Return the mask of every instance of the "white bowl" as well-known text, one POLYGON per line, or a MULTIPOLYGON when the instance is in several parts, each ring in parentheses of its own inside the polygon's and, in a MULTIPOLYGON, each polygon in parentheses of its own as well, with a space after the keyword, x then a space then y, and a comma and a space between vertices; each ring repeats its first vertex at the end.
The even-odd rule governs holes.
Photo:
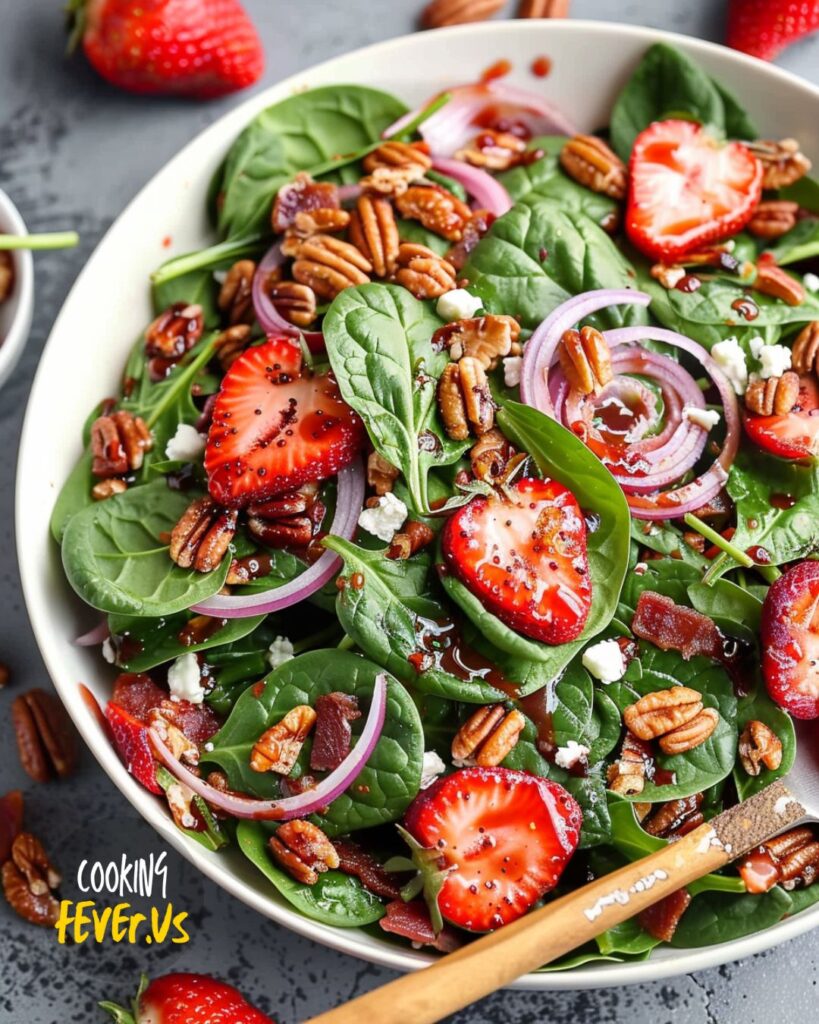
MULTIPOLYGON (((11 297, 0 305, 0 387, 4 384, 19 360, 28 338, 31 326, 33 307, 33 262, 30 250, 13 250, 12 255, 15 275, 11 297)), ((27 230, 18 210, 6 193, 0 190, 0 234, 25 235, 27 230)))
MULTIPOLYGON (((40 649, 63 701, 99 762, 127 798, 163 837, 214 881, 258 911, 301 934, 336 949, 399 970, 417 969, 430 961, 425 953, 402 948, 362 931, 335 929, 307 920, 279 899, 264 878, 235 850, 225 856, 210 853, 178 832, 161 804, 129 776, 80 696, 78 681, 83 680, 103 703, 110 693, 112 674, 95 651, 74 647, 71 640, 93 624, 96 616, 73 597, 63 577, 58 551, 47 535, 52 503, 79 453, 82 423, 91 406, 115 389, 131 343, 150 318, 147 276, 168 255, 161 243, 170 234, 176 253, 195 249, 213 240, 206 221, 204 200, 209 179, 237 134, 257 111, 302 89, 337 82, 359 82, 391 90, 411 105, 455 82, 472 80, 501 57, 514 60, 513 79, 543 91, 588 130, 605 123, 614 95, 649 44, 662 39, 681 47, 738 94, 770 137, 797 136, 808 153, 819 159, 819 90, 788 73, 717 46, 653 30, 587 21, 509 21, 429 32, 382 43, 333 60, 295 76, 246 101, 202 133, 147 184, 106 234, 75 284, 53 328, 34 383, 21 442, 17 488, 17 539, 25 597, 40 649), (531 61, 542 54, 553 59, 553 70, 544 83, 529 77, 531 61), (105 358, 78 359, 77 338, 89 353, 106 353, 105 358)), ((819 925, 819 905, 764 932, 723 944, 696 950, 661 949, 646 962, 594 965, 565 973, 527 975, 517 987, 546 990, 607 986, 649 981, 709 967, 758 952, 819 925)))

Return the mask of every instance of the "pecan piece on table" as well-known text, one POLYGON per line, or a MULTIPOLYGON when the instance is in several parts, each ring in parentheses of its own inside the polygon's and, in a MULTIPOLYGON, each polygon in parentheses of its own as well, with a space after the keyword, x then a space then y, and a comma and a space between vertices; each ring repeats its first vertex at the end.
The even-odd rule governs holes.
POLYGON ((738 744, 738 750, 740 761, 746 773, 754 778, 760 774, 763 766, 768 769, 774 771, 780 767, 782 760, 783 750, 781 741, 774 731, 766 724, 758 720, 752 720, 745 727, 740 736, 738 744))
POLYGON ((306 885, 314 885, 318 880, 319 874, 339 867, 339 856, 330 840, 320 828, 305 820, 295 819, 281 825, 269 840, 269 849, 275 860, 294 878, 299 882, 306 885))
POLYGON ((92 474, 105 479, 141 469, 145 452, 150 451, 153 445, 152 435, 142 418, 123 410, 111 414, 99 416, 92 424, 91 430, 92 474))
POLYGON ((487 315, 480 317, 463 319, 447 324, 436 331, 433 335, 432 342, 434 347, 443 346, 447 348, 451 359, 457 361, 465 356, 474 357, 479 361, 485 370, 494 370, 502 357, 521 354, 518 339, 520 335, 520 325, 513 317, 504 315, 487 315))
POLYGON ((464 722, 452 742, 451 751, 453 762, 458 767, 473 764, 484 767, 498 766, 515 746, 526 723, 524 716, 516 709, 507 712, 503 705, 488 705, 478 709, 464 722))
POLYGON ((299 283, 309 286, 322 300, 331 301, 342 291, 348 287, 368 283, 373 266, 354 245, 329 235, 318 234, 300 243, 289 253, 296 257, 292 269, 293 276, 299 283))
POLYGON ((483 130, 466 146, 455 153, 455 158, 480 168, 485 168, 491 171, 502 171, 512 168, 522 161, 526 152, 526 142, 517 135, 510 132, 498 131, 487 128, 483 130))
POLYGON ((417 220, 428 230, 452 242, 457 242, 462 238, 465 225, 471 220, 472 214, 470 207, 445 189, 437 185, 412 185, 401 195, 396 197, 396 206, 401 216, 410 220, 417 220))
POLYGON ((765 259, 764 255, 758 260, 756 277, 752 286, 755 290, 778 299, 791 306, 798 306, 804 303, 806 299, 806 293, 804 287, 798 280, 776 264, 772 259, 765 259))
POLYGON ((252 300, 252 288, 256 265, 254 261, 247 259, 236 261, 229 269, 221 286, 217 301, 218 308, 224 315, 229 325, 250 325, 256 320, 252 300))
POLYGON ((747 145, 763 165, 763 176, 762 187, 766 190, 780 189, 795 183, 807 174, 811 168, 811 162, 800 150, 798 141, 790 138, 779 141, 759 140, 747 145))
POLYGON ((604 336, 593 327, 585 326, 579 331, 572 329, 565 332, 561 339, 558 350, 560 365, 570 385, 585 395, 596 393, 613 379, 613 374, 610 351, 604 336))
POLYGON ((756 208, 751 219, 747 225, 748 230, 758 237, 766 239, 775 239, 790 231, 796 224, 799 207, 797 203, 785 200, 762 200, 756 208))
POLYGON ((752 381, 748 386, 744 395, 746 407, 755 414, 764 416, 777 415, 785 415, 791 412, 796 404, 799 396, 800 384, 799 377, 794 371, 787 371, 780 377, 772 377, 752 381))
POLYGON ((51 864, 40 842, 30 832, 20 832, 13 841, 11 848, 11 858, 2 866, 2 883, 6 900, 19 916, 33 924, 49 927, 53 927, 59 916, 59 903, 54 893, 61 881, 61 876, 51 864))
POLYGON ((628 173, 625 165, 606 143, 595 136, 581 134, 575 136, 566 143, 560 153, 560 163, 566 173, 576 181, 594 191, 619 201, 625 199, 628 186, 628 173))
POLYGON ((422 522, 414 520, 408 520, 400 531, 394 535, 386 557, 393 560, 406 560, 430 544, 435 538, 434 531, 422 522))
POLYGON ((432 29, 487 20, 500 10, 505 5, 505 0, 431 0, 421 14, 420 23, 423 28, 432 29))
POLYGON ((0 250, 0 303, 4 302, 10 297, 14 283, 14 263, 10 252, 6 250, 0 250))
POLYGON ((208 572, 218 567, 226 553, 236 531, 238 512, 220 507, 210 498, 206 496, 193 501, 174 527, 170 537, 169 553, 172 560, 182 568, 192 568, 200 572, 208 572))
POLYGON ((305 284, 293 281, 282 281, 270 285, 267 290, 271 301, 277 312, 289 322, 299 327, 308 327, 317 317, 317 302, 316 295, 312 288, 305 284))
POLYGON ((398 227, 392 205, 388 199, 364 193, 359 199, 350 224, 349 239, 371 264, 376 277, 383 278, 393 274, 396 268, 400 243, 398 227))
POLYGON ((299 705, 292 709, 277 723, 263 733, 253 746, 250 759, 250 766, 254 771, 261 772, 272 771, 282 775, 288 775, 294 766, 304 743, 316 720, 316 712, 307 705, 299 705))
POLYGON ((293 181, 286 184, 279 189, 273 207, 271 218, 272 230, 280 235, 294 226, 297 214, 323 209, 339 210, 341 205, 337 186, 331 183, 314 181, 309 174, 302 172, 296 175, 293 181))
POLYGON ((12 719, 21 763, 28 775, 37 782, 45 782, 52 778, 65 778, 74 771, 78 755, 77 740, 73 725, 62 704, 53 694, 38 688, 31 690, 16 697, 11 706, 12 719))
POLYGON ((477 437, 487 433, 494 426, 494 405, 485 371, 475 358, 465 357, 457 363, 449 363, 444 369, 439 380, 437 391, 437 401, 447 435, 454 440, 465 440, 473 430, 477 437))
POLYGON ((146 353, 149 357, 157 357, 167 360, 178 360, 198 342, 202 335, 204 327, 203 311, 200 305, 177 302, 158 315, 145 331, 146 353))
POLYGON ((250 341, 252 332, 251 327, 247 324, 235 324, 220 332, 214 342, 215 351, 222 370, 226 373, 237 359, 244 353, 250 341))
POLYGON ((794 341, 792 352, 792 367, 798 373, 803 374, 812 373, 819 374, 819 321, 812 321, 801 330, 794 341))
POLYGON ((310 768, 314 771, 332 771, 340 765, 350 752, 352 739, 351 722, 361 717, 357 699, 353 696, 338 691, 317 697, 315 704, 316 717, 312 748, 310 754, 310 768))
POLYGON ((397 281, 419 299, 437 298, 456 287, 456 272, 454 266, 427 247, 416 243, 402 243, 399 248, 398 259, 399 268, 395 276, 397 281))

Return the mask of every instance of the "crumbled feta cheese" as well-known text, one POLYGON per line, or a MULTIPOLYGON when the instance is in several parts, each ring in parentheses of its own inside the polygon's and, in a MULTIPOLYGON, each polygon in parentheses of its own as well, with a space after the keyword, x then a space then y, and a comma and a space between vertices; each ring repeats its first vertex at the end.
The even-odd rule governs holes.
POLYGON ((436 308, 438 315, 448 322, 452 322, 473 317, 482 306, 482 300, 464 289, 454 289, 441 296, 438 300, 436 308))
POLYGON ((201 704, 204 698, 205 691, 201 684, 201 676, 199 663, 195 653, 187 653, 177 658, 168 670, 168 683, 172 700, 186 700, 195 704, 201 704))
POLYGON ((208 741, 203 744, 205 752, 212 752, 215 748, 214 743, 210 741, 208 741))
POLYGON ((635 565, 634 570, 635 575, 641 576, 645 574, 648 570, 648 565, 645 561, 640 561, 635 565))
POLYGON ((714 344, 711 353, 717 364, 723 372, 737 394, 743 394, 748 382, 748 374, 745 354, 735 336, 714 344))
POLYGON ((754 358, 759 359, 761 350, 765 345, 764 339, 760 336, 756 336, 748 341, 748 346, 751 354, 754 358))
POLYGON ((378 499, 378 503, 372 507, 363 509, 358 520, 358 525, 368 532, 386 543, 391 543, 395 534, 406 520, 408 513, 407 505, 390 491, 378 499))
POLYGON ((286 662, 293 659, 294 655, 294 648, 292 643, 288 638, 281 636, 277 636, 269 646, 267 658, 271 668, 275 669, 286 662))
POLYGON ((522 356, 510 356, 503 359, 504 379, 506 387, 515 387, 519 386, 521 380, 522 356))
POLYGON ((566 746, 558 748, 555 754, 555 764, 567 770, 572 768, 578 763, 587 759, 589 754, 590 748, 573 740, 569 740, 566 746))
POLYGON ((197 459, 203 452, 205 448, 205 439, 193 426, 180 422, 175 433, 166 444, 165 454, 167 459, 176 461, 191 462, 197 459))
POLYGON ((110 664, 115 664, 116 660, 116 651, 112 639, 109 637, 102 642, 102 655, 105 661, 110 664))
POLYGON ((813 273, 809 272, 803 275, 803 284, 810 292, 819 292, 819 276, 813 273))
POLYGON ((763 345, 755 355, 761 362, 760 375, 763 380, 772 377, 779 377, 791 368, 792 357, 790 349, 782 345, 763 345))
POLYGON ((422 774, 419 788, 423 790, 429 788, 446 769, 446 765, 439 755, 434 751, 425 751, 423 755, 422 766, 422 774))
POLYGON ((627 667, 623 653, 616 639, 609 639, 598 642, 587 648, 582 657, 582 664, 593 676, 605 684, 617 681, 624 675, 627 667))
POLYGON ((720 422, 721 416, 719 412, 715 410, 702 409, 697 407, 685 406, 683 411, 683 415, 685 419, 707 431, 711 430, 714 427, 720 422))

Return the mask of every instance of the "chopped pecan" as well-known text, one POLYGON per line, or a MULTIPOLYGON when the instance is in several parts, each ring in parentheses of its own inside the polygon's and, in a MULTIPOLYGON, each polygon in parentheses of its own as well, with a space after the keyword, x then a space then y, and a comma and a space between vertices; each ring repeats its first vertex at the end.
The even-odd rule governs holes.
POLYGON ((64 778, 70 775, 75 768, 78 754, 76 736, 73 726, 61 702, 52 694, 41 689, 33 689, 16 697, 11 706, 12 719, 21 764, 29 776, 37 782, 45 782, 54 777, 64 778))
POLYGON ((296 326, 307 327, 316 319, 317 311, 317 299, 314 290, 306 284, 290 281, 282 281, 269 286, 267 290, 272 303, 280 315, 296 326))
POLYGON ((517 135, 510 132, 504 132, 484 128, 467 146, 455 152, 455 157, 474 166, 494 171, 506 170, 520 163, 526 152, 526 142, 517 135))
POLYGON ((486 433, 494 426, 494 406, 485 372, 477 359, 465 357, 457 363, 448 363, 439 380, 437 394, 439 408, 446 432, 454 440, 465 440, 469 435, 471 428, 478 437, 486 433))
POLYGON ((476 210, 464 226, 461 239, 452 246, 446 254, 446 258, 458 272, 463 269, 471 253, 490 228, 495 219, 495 215, 486 210, 476 210))
POLYGON ((604 194, 618 201, 625 199, 628 186, 628 173, 624 164, 605 142, 595 136, 581 134, 575 136, 566 143, 560 153, 560 163, 566 173, 576 181, 596 192, 604 194))
POLYGON ((627 730, 621 745, 621 749, 618 759, 607 769, 607 777, 608 787, 611 791, 625 796, 638 794, 642 792, 645 783, 647 763, 650 757, 650 752, 646 743, 640 740, 631 732, 627 730))
POLYGON ((585 395, 596 393, 613 379, 613 375, 610 351, 607 342, 599 331, 589 326, 585 326, 580 330, 568 330, 563 334, 558 350, 560 365, 570 385, 585 395))
POLYGON ((98 417, 91 426, 91 449, 93 457, 92 472, 95 476, 105 479, 140 469, 143 463, 145 452, 151 450, 153 441, 151 433, 141 417, 135 417, 127 411, 120 411, 98 417))
POLYGON ((675 839, 683 836, 703 822, 704 818, 700 809, 703 801, 703 794, 699 793, 691 796, 665 802, 657 806, 642 823, 642 827, 650 834, 657 837, 668 839, 675 839))
POLYGON ((262 552, 255 553, 232 561, 226 581, 227 585, 240 585, 270 575, 274 565, 275 556, 262 552))
POLYGON ((306 820, 295 819, 281 825, 269 840, 269 849, 275 860, 294 878, 299 882, 306 885, 316 885, 319 874, 339 867, 339 856, 331 842, 321 829, 306 820))
POLYGON ((400 532, 396 533, 387 552, 387 558, 394 560, 406 560, 430 544, 435 537, 434 531, 423 522, 412 520, 408 520, 400 532))
POLYGON ((147 718, 149 725, 155 728, 159 736, 177 759, 191 766, 198 765, 200 756, 198 745, 188 738, 180 728, 168 720, 164 707, 155 707, 148 710, 147 718))
POLYGON ((794 202, 783 200, 763 200, 757 206, 751 219, 748 223, 747 227, 750 232, 758 237, 766 239, 776 239, 789 231, 796 225, 799 205, 794 202))
POLYGON ((5 896, 12 909, 20 916, 31 923, 53 928, 59 914, 59 903, 54 894, 61 881, 60 873, 52 866, 44 849, 38 839, 28 832, 20 832, 13 841, 11 848, 11 858, 2 867, 2 883, 5 896))
POLYGON ((399 475, 399 470, 385 459, 377 452, 373 450, 367 458, 367 483, 374 491, 376 495, 381 496, 392 491, 394 483, 399 475))
POLYGON ((692 898, 689 892, 684 888, 678 890, 642 911, 637 918, 639 925, 654 938, 664 942, 670 942, 684 913, 690 904, 692 898))
POLYGON ((650 273, 652 277, 668 290, 674 289, 686 275, 686 271, 684 266, 677 264, 656 263, 651 266, 650 273))
POLYGON ((316 234, 323 233, 337 233, 343 231, 349 226, 351 218, 349 212, 342 209, 321 208, 309 211, 300 211, 296 213, 292 227, 288 231, 288 236, 300 239, 306 239, 316 234))
POLYGON ((317 697, 315 708, 316 716, 313 743, 310 755, 310 768, 314 771, 332 771, 340 765, 350 752, 352 733, 350 723, 361 717, 356 697, 339 691, 317 697))
POLYGON ((423 178, 432 165, 432 161, 428 154, 416 145, 394 141, 388 141, 383 143, 364 158, 363 166, 367 174, 359 183, 366 190, 394 196, 405 192, 409 185, 423 178))
POLYGON ((764 294, 777 298, 791 306, 797 306, 805 303, 806 293, 802 284, 778 265, 771 259, 760 258, 757 263, 756 277, 753 284, 754 289, 764 294))
POLYGON ((785 415, 792 411, 799 397, 800 383, 798 374, 789 370, 780 377, 772 377, 752 381, 748 386, 745 393, 745 404, 749 411, 761 416, 785 415))
POLYGON ((422 11, 420 22, 423 28, 430 29, 482 21, 491 17, 504 6, 505 0, 432 0, 422 11))
POLYGON ((368 283, 372 265, 354 245, 326 234, 319 234, 299 243, 294 253, 296 258, 292 268, 293 277, 300 283, 308 286, 322 299, 330 301, 347 287, 368 283))
POLYGON ((392 275, 396 268, 400 242, 398 228, 393 207, 388 199, 370 195, 366 193, 359 198, 350 226, 349 239, 360 251, 372 266, 374 275, 381 278, 392 275))
POLYGON ((661 736, 659 740, 659 746, 664 753, 672 755, 686 752, 695 748, 707 740, 714 731, 719 723, 719 712, 713 708, 704 708, 695 717, 661 736))
POLYGON ((250 326, 246 324, 235 324, 222 331, 215 340, 214 346, 220 366, 224 372, 228 371, 233 364, 243 353, 250 342, 252 331, 250 326))
POLYGON ((792 352, 792 367, 797 373, 806 374, 812 372, 819 375, 819 321, 812 321, 801 330, 794 341, 792 352))
POLYGON ((274 233, 281 234, 294 226, 297 214, 322 209, 340 209, 341 204, 337 186, 330 183, 313 181, 309 174, 303 172, 296 175, 294 181, 282 186, 277 195, 273 207, 271 221, 274 233))
POLYGON ((210 498, 206 496, 193 501, 173 529, 170 540, 169 553, 172 560, 182 568, 192 568, 200 572, 210 572, 221 563, 235 534, 238 515, 236 511, 220 507, 210 498))
POLYGON ((149 357, 157 357, 167 360, 178 360, 198 342, 203 333, 204 323, 202 307, 196 304, 188 304, 178 301, 158 315, 145 331, 146 353, 149 357))
POLYGON ((513 452, 510 444, 503 434, 497 429, 493 428, 482 435, 471 449, 469 455, 473 474, 477 479, 492 482, 501 477, 513 452))
POLYGON ((0 303, 4 302, 10 297, 14 283, 14 263, 10 252, 6 250, 0 250, 0 303))
POLYGON ((762 766, 773 771, 780 767, 783 753, 781 740, 769 726, 758 720, 752 720, 745 727, 739 738, 738 752, 743 768, 749 776, 758 776, 761 772, 762 766))
POLYGON ((452 242, 458 242, 462 237, 465 226, 472 217, 471 209, 454 195, 438 185, 413 185, 408 188, 406 192, 396 198, 396 206, 401 216, 407 219, 419 221, 426 229, 452 242))
POLYGON ((685 686, 674 687, 649 693, 624 709, 623 716, 626 727, 639 739, 648 741, 664 735, 689 722, 700 714, 703 709, 701 694, 697 691, 685 686))
POLYGON ((254 261, 247 259, 236 261, 229 269, 220 289, 217 301, 218 307, 225 317, 229 325, 251 325, 255 319, 252 298, 252 288, 256 265, 254 261))
POLYGON ((272 771, 282 775, 288 775, 295 764, 302 747, 316 720, 316 712, 307 705, 299 705, 292 709, 276 724, 264 732, 254 745, 251 753, 250 766, 254 771, 261 772, 272 771))
POLYGON ((520 335, 520 324, 512 317, 504 315, 486 315, 481 317, 458 320, 439 328, 433 335, 432 342, 434 347, 445 346, 448 350, 451 359, 457 361, 466 356, 474 357, 479 361, 485 370, 494 370, 502 357, 521 354, 518 339, 520 335))
POLYGON ((488 705, 477 709, 462 725, 452 742, 451 750, 453 762, 458 767, 470 764, 486 767, 498 766, 515 746, 526 723, 524 716, 517 709, 507 712, 502 705, 488 705))
POLYGON ((91 496, 94 501, 102 501, 121 493, 127 490, 127 484, 124 480, 114 477, 101 480, 92 487, 91 496))
POLYGON ((789 186, 804 177, 811 170, 811 162, 800 150, 797 140, 789 138, 778 142, 769 140, 759 140, 747 145, 763 164, 763 189, 770 190, 780 189, 789 186))
POLYGON ((196 830, 200 820, 200 816, 194 805, 194 791, 184 784, 178 781, 173 781, 165 791, 165 797, 175 823, 181 829, 196 830))
POLYGON ((402 243, 399 248, 398 259, 399 268, 395 276, 397 281, 419 299, 437 298, 456 287, 456 273, 454 267, 446 260, 427 247, 417 243, 402 243))

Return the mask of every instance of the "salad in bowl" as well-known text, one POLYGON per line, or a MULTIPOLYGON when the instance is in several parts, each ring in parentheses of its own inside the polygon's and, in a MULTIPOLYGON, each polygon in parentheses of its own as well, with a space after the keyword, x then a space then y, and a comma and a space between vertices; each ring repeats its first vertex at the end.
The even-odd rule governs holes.
MULTIPOLYGON (((735 97, 682 53, 663 43, 650 48, 616 100, 606 130, 585 135, 540 96, 497 79, 452 88, 409 113, 400 99, 365 86, 340 85, 301 92, 259 113, 232 145, 205 198, 215 244, 164 263, 151 278, 155 317, 133 345, 118 395, 104 398, 86 419, 83 454, 55 502, 51 525, 69 584, 102 618, 78 643, 97 647, 111 669, 111 696, 98 714, 128 771, 167 808, 184 835, 214 851, 235 845, 296 911, 327 926, 371 928, 400 942, 447 951, 680 836, 790 770, 795 751, 794 718, 819 718, 816 642, 819 364, 819 190, 797 140, 762 140, 735 97)), ((643 960, 659 945, 705 946, 766 928, 819 900, 819 838, 800 827, 671 897, 549 969, 599 960, 643 960)))

